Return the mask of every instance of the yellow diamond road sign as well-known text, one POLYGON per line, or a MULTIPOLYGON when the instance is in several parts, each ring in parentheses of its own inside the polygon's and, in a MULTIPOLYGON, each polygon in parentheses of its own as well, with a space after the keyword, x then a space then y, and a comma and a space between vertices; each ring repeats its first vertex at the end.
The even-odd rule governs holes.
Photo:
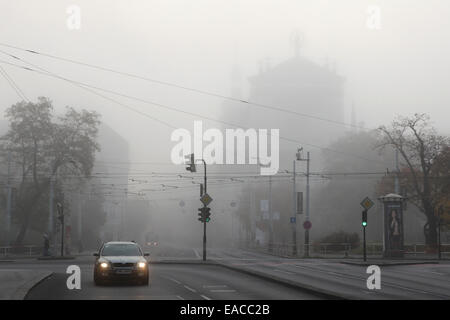
POLYGON ((213 199, 206 193, 200 198, 200 201, 206 206, 207 206, 211 203, 213 199))
POLYGON ((369 210, 374 204, 374 202, 368 197, 366 197, 361 203, 360 202, 361 206, 367 210, 369 210))

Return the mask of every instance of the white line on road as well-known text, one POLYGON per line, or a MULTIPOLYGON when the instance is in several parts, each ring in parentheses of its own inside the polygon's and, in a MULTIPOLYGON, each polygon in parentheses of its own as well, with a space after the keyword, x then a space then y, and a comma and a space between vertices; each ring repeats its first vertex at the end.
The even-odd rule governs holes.
POLYGON ((210 290, 210 292, 219 293, 227 293, 236 292, 236 290, 230 289, 213 289, 215 290, 210 290))
POLYGON ((181 282, 173 278, 169 277, 163 277, 169 280, 178 284, 181 284, 181 282))
POLYGON ((194 252, 197 258, 201 258, 197 250, 195 249, 193 249, 194 252))
POLYGON ((227 287, 227 285, 203 285, 203 288, 222 288, 227 287))
POLYGON ((178 295, 176 297, 180 300, 186 300, 184 298, 178 295))
POLYGON ((198 292, 194 289, 189 287, 190 286, 184 285, 184 287, 192 292, 198 292))
POLYGON ((199 295, 206 300, 210 300, 212 299, 204 295, 199 295))

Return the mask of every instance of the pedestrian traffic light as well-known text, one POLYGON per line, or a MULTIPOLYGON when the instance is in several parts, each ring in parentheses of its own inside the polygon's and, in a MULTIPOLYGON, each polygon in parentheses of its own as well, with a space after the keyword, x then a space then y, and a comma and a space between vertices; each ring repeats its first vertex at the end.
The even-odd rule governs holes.
POLYGON ((59 201, 57 204, 57 208, 58 214, 57 218, 60 222, 62 225, 64 222, 64 216, 63 207, 61 203, 59 201))
POLYGON ((189 155, 185 155, 186 163, 188 166, 186 168, 187 171, 191 171, 192 173, 196 172, 196 169, 194 155, 193 153, 189 155))
POLYGON ((363 210, 362 213, 362 226, 365 227, 367 226, 367 210, 363 210))

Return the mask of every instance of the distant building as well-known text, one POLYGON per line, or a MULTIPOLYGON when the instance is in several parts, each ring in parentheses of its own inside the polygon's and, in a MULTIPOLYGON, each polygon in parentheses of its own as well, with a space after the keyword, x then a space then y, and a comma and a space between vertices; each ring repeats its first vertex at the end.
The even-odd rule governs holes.
MULTIPOLYGON (((329 119, 335 121, 344 121, 343 90, 344 79, 328 67, 319 65, 301 56, 295 56, 273 67, 264 69, 259 74, 249 78, 250 86, 249 100, 253 102, 293 111, 318 118, 329 119)), ((250 104, 247 108, 245 118, 249 120, 249 125, 258 125, 269 128, 280 128, 280 135, 289 137, 310 143, 323 145, 329 142, 337 131, 342 131, 342 128, 325 121, 266 109, 256 108, 250 104)), ((296 150, 293 145, 292 150, 296 150)))

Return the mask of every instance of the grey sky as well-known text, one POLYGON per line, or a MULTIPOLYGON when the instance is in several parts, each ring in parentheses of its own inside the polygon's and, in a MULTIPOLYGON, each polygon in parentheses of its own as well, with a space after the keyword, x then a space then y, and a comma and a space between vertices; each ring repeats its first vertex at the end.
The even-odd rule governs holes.
MULTIPOLYGON (((267 58, 273 66, 293 55, 290 37, 294 29, 302 32, 305 38, 302 50, 303 55, 322 65, 327 60, 336 62, 338 73, 345 78, 346 121, 350 121, 351 102, 355 102, 358 120, 371 127, 391 121, 395 114, 407 115, 416 112, 428 112, 437 128, 448 133, 448 125, 450 98, 450 2, 443 0, 426 1, 418 0, 373 1, 356 0, 334 1, 238 1, 234 0, 158 1, 141 0, 127 1, 44 1, 0 0, 0 42, 126 71, 157 79, 221 94, 229 95, 231 67, 236 62, 242 70, 244 93, 247 86, 246 78, 258 72, 258 62, 267 58), (81 7, 81 30, 69 30, 66 25, 67 16, 66 9, 71 3, 81 7), (368 5, 378 5, 381 9, 381 30, 371 30, 366 27, 368 5)), ((169 162, 170 129, 115 105, 62 81, 2 65, 30 99, 35 100, 39 94, 50 97, 58 108, 67 105, 97 110, 105 121, 130 141, 131 160, 169 162)), ((0 49, 12 53, 63 76, 213 117, 220 117, 222 100, 110 74, 1 47, 0 49)), ((192 128, 193 118, 121 98, 116 99, 177 126, 192 128)), ((2 118, 5 109, 19 99, 2 77, 0 83, 0 110, 2 118)), ((1 54, 1 60, 18 62, 1 54)), ((290 117, 281 113, 279 117, 290 117)), ((239 114, 235 122, 239 123, 239 114)))

